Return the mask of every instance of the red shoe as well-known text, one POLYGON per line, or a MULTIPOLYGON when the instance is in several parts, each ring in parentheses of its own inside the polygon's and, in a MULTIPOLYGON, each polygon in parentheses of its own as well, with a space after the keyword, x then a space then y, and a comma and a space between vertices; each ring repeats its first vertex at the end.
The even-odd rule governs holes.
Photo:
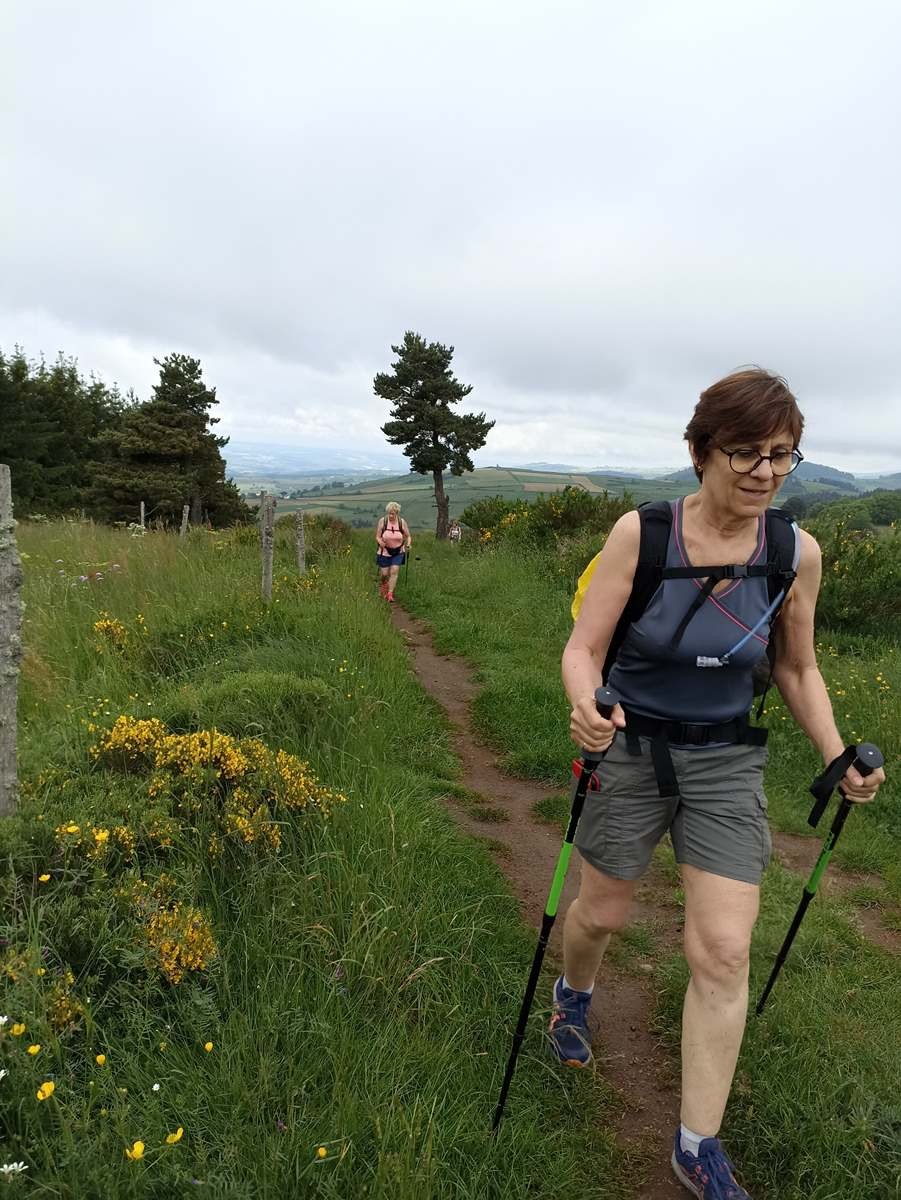
POLYGON ((393 593, 387 592, 386 598, 389 603, 394 603, 395 599, 393 593))

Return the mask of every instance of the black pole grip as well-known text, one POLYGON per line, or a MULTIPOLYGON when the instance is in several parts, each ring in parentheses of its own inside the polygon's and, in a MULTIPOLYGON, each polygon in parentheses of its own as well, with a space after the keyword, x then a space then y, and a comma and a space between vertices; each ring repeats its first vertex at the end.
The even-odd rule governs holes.
MULTIPOLYGON (((610 720, 614 707, 619 701, 619 696, 609 687, 604 686, 597 689, 595 693, 595 702, 598 713, 606 719, 610 720)), ((604 752, 591 751, 583 747, 581 751, 583 762, 594 765, 601 761, 604 752)))
POLYGON ((848 746, 843 753, 835 758, 814 781, 810 788, 810 792, 816 799, 808 819, 808 824, 816 828, 828 804, 831 794, 849 768, 853 765, 863 777, 884 765, 884 756, 878 747, 871 743, 863 743, 857 746, 848 746))

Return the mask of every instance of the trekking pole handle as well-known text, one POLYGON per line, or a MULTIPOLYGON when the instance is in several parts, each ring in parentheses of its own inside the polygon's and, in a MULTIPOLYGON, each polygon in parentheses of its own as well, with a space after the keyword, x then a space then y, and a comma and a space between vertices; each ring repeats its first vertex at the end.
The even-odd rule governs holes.
MULTIPOLYGON (((810 789, 811 793, 816 799, 807 822, 815 828, 823 814, 833 790, 844 776, 851 765, 864 777, 884 765, 884 757, 880 749, 872 743, 862 743, 856 746, 850 746, 840 755, 835 758, 816 779, 810 789)), ((839 790, 843 803, 849 804, 840 786, 839 790)))
POLYGON ((613 709, 619 701, 619 697, 608 687, 604 686, 597 689, 595 693, 595 702, 599 715, 609 720, 612 715, 613 709))
MULTIPOLYGON (((605 719, 610 719, 614 708, 619 701, 618 695, 609 687, 603 686, 596 689, 595 696, 595 702, 598 713, 605 719)), ((589 750, 583 747, 581 752, 583 761, 592 764, 598 764, 606 752, 598 752, 589 750)))
POLYGON ((862 776, 866 776, 884 765, 884 756, 878 747, 871 743, 860 743, 856 749, 856 755, 852 765, 862 776))

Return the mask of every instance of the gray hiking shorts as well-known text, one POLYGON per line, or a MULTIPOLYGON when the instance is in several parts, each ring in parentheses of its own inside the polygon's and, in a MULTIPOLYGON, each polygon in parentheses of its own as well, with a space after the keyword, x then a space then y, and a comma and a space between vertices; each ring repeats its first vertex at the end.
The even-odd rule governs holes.
POLYGON ((738 744, 708 748, 669 747, 681 795, 663 799, 659 793, 647 737, 640 737, 642 756, 631 756, 620 733, 597 770, 601 790, 588 792, 574 843, 585 860, 608 876, 628 880, 639 878, 647 868, 656 844, 669 832, 677 861, 714 874, 758 885, 772 853, 762 773, 769 753, 765 747, 738 744))

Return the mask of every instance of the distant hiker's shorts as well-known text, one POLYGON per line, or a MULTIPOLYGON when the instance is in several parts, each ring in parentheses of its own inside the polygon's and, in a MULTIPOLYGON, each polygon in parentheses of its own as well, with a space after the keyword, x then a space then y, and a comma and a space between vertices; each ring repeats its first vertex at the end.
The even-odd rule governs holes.
POLYGON ((379 553, 376 554, 376 562, 379 567, 400 566, 404 564, 405 558, 405 552, 401 550, 394 554, 390 555, 386 555, 379 553))
POLYGON ((681 795, 674 798, 660 798, 647 736, 640 738, 641 756, 631 756, 620 733, 597 770, 600 790, 588 792, 574 844, 582 855, 595 868, 616 879, 638 879, 648 866, 657 842, 669 831, 677 862, 719 875, 757 885, 769 861, 772 847, 767 818, 767 801, 763 787, 763 771, 769 754, 766 747, 737 744, 704 749, 669 747, 681 795))

